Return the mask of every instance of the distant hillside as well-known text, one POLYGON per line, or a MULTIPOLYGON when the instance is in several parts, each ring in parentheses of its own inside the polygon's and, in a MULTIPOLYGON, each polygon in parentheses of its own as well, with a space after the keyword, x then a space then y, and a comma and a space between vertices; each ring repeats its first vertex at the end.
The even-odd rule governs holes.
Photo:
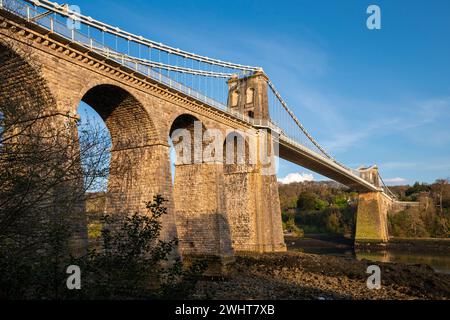
MULTIPOLYGON (((318 233, 337 234, 350 236, 354 234, 358 199, 357 193, 338 183, 329 181, 321 181, 317 182, 303 182, 287 184, 279 184, 279 192, 283 223, 285 230, 302 234, 303 231, 307 233, 318 233)), ((425 206, 409 208, 397 213, 389 213, 388 218, 390 235, 397 237, 450 237, 450 185, 448 180, 441 179, 432 184, 416 183, 412 186, 394 186, 389 188, 402 201, 417 201, 421 197, 426 197, 425 206)))
POLYGON ((357 194, 341 184, 331 181, 310 181, 287 184, 279 184, 279 192, 283 223, 285 230, 299 234, 305 233, 323 233, 339 235, 353 236, 355 229, 355 216, 357 205, 357 194))

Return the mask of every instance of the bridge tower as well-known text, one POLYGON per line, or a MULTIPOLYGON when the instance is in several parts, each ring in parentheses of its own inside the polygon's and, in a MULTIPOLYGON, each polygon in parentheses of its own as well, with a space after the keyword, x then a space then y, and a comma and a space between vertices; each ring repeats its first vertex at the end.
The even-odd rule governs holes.
MULTIPOLYGON (((359 197, 356 223, 355 244, 372 243, 380 243, 387 242, 389 237, 388 235, 387 214, 393 203, 391 198, 390 198, 384 193, 380 190, 380 191, 360 193, 359 197)), ((373 166, 369 167, 363 167, 358 169, 360 173, 361 178, 369 182, 377 187, 380 187, 380 180, 377 166, 373 166)))
POLYGON ((360 177, 369 182, 377 187, 380 187, 380 180, 379 178, 378 167, 375 165, 368 167, 362 167, 358 168, 359 174, 360 172, 360 177))
MULTIPOLYGON (((225 196, 227 215, 229 221, 233 248, 237 252, 270 252, 286 250, 282 229, 281 214, 277 180, 274 169, 275 165, 275 147, 273 133, 263 127, 248 134, 243 133, 248 138, 243 146, 255 151, 256 160, 249 165, 248 161, 243 165, 224 165, 225 196)), ((262 70, 244 78, 232 77, 228 82, 229 88, 228 107, 230 111, 239 113, 256 120, 263 120, 259 124, 269 119, 269 113, 267 77, 262 70)))
POLYGON ((228 110, 239 113, 254 119, 267 120, 269 119, 268 88, 267 82, 268 78, 262 70, 254 72, 254 74, 243 78, 238 78, 235 74, 228 82, 229 91, 228 98, 228 110))

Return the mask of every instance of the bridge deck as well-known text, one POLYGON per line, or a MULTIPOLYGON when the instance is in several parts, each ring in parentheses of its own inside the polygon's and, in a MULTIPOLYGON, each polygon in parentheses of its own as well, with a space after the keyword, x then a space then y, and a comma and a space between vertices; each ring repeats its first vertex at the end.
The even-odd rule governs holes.
POLYGON ((381 191, 382 189, 375 186, 360 177, 351 171, 332 161, 323 157, 318 154, 283 135, 280 135, 279 144, 279 157, 313 171, 345 185, 359 192, 364 192, 381 191))

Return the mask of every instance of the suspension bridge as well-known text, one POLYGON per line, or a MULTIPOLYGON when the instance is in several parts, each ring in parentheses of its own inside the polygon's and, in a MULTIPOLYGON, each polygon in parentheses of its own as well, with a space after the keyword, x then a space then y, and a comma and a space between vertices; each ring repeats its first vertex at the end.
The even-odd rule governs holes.
MULTIPOLYGON (((309 169, 358 191, 363 195, 358 213, 359 239, 387 241, 386 208, 396 199, 379 175, 377 167, 350 169, 329 154, 312 136, 294 113, 261 66, 242 65, 193 53, 145 38, 87 16, 73 9, 73 6, 43 0, 0 0, 2 20, 0 24, 4 30, 12 30, 13 36, 4 32, 1 36, 9 41, 20 41, 22 46, 30 46, 38 49, 44 69, 44 78, 48 77, 49 89, 56 99, 67 99, 68 96, 77 100, 78 95, 65 88, 61 77, 65 73, 79 91, 85 91, 79 99, 95 106, 100 103, 97 96, 110 96, 121 90, 112 88, 117 81, 126 82, 132 92, 158 89, 161 96, 182 100, 186 109, 188 104, 192 111, 191 103, 198 105, 192 114, 234 128, 251 128, 257 132, 258 129, 271 129, 275 142, 279 143, 279 157, 309 169), (108 80, 103 84, 96 80, 100 74, 108 74, 108 80), (57 56, 60 61, 50 62, 49 55, 57 56), (90 82, 91 89, 86 90, 81 82, 90 82), (377 209, 368 209, 374 202, 377 209)), ((283 247, 279 218, 279 209, 267 204, 264 209, 256 209, 258 201, 264 201, 262 194, 255 199, 251 209, 231 196, 225 206, 246 208, 257 215, 266 215, 263 222, 254 225, 243 218, 236 218, 237 222, 228 222, 231 226, 210 227, 216 231, 222 228, 231 229, 230 241, 235 250, 277 250, 283 247), (245 223, 238 219, 244 219, 248 225, 248 233, 253 235, 238 236, 233 224, 245 223), (263 233, 270 229, 271 236, 264 240, 263 233)), ((122 97, 111 109, 120 110, 116 105, 126 101, 126 112, 133 112, 134 122, 125 130, 134 137, 142 138, 141 131, 152 126, 155 132, 165 131, 156 125, 158 115, 154 115, 151 124, 143 123, 147 116, 138 112, 138 97, 144 94, 138 93, 122 97)), ((127 115, 118 111, 104 111, 104 105, 97 108, 113 132, 119 124, 123 126, 127 123, 127 115), (120 121, 109 115, 120 113, 120 121)), ((195 236, 189 235, 185 225, 178 228, 178 233, 191 247, 197 245, 195 236)), ((177 107, 166 106, 158 112, 164 115, 160 122, 170 122, 172 112, 178 116, 177 107)), ((193 202, 181 198, 177 200, 177 184, 181 184, 182 171, 178 172, 179 182, 175 178, 175 195, 172 196, 177 207, 177 201, 186 205, 193 202)), ((276 179, 257 185, 277 191, 276 179)), ((110 181, 109 189, 124 193, 123 186, 110 181)), ((248 198, 259 189, 247 186, 248 198)), ((231 192, 226 185, 215 192, 231 192)), ((183 216, 184 209, 175 208, 176 215, 183 216)), ((206 211, 219 212, 223 209, 217 207, 206 211)), ((167 188, 167 182, 159 183, 160 188, 167 188)), ((154 142, 146 141, 146 148, 154 142)), ((265 195, 267 190, 261 189, 259 192, 265 195)), ((194 222, 180 219, 190 225, 194 222)), ((211 206, 207 203, 202 210, 211 206)), ((225 182, 233 178, 225 177, 225 182)))

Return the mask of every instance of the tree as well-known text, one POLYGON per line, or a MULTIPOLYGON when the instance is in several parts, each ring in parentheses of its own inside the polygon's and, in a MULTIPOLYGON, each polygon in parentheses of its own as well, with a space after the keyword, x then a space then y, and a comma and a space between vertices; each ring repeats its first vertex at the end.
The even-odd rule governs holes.
MULTIPOLYGON (((56 114, 51 110, 54 102, 46 93, 45 83, 39 83, 39 73, 32 75, 37 82, 29 88, 24 88, 19 85, 10 86, 9 74, 3 73, 0 76, 0 115, 0 257, 0 290, 6 290, 5 294, 10 297, 30 298, 55 296, 51 294, 59 287, 60 265, 66 261, 73 249, 77 248, 81 253, 83 249, 82 241, 85 230, 84 201, 86 190, 91 187, 97 178, 107 175, 105 156, 109 151, 105 142, 104 133, 91 126, 77 134, 78 120, 75 116, 68 114, 56 114)), ((23 57, 19 57, 11 50, 0 46, 2 59, 17 65, 23 63, 23 57)))
POLYGON ((328 216, 326 220, 326 228, 329 233, 333 234, 337 234, 341 233, 341 228, 340 224, 341 219, 340 216, 339 211, 335 211, 333 210, 328 216))
MULTIPOLYGON (((104 225, 101 236, 102 244, 101 248, 92 250, 85 255, 77 258, 66 255, 62 252, 40 255, 40 259, 20 258, 16 260, 14 254, 3 256, 0 262, 0 287, 4 296, 10 299, 154 299, 164 298, 179 299, 188 297, 206 267, 205 263, 201 261, 195 263, 187 268, 183 268, 181 262, 173 252, 177 244, 177 239, 166 241, 160 240, 161 223, 160 219, 167 211, 165 200, 160 196, 155 196, 152 202, 147 203, 146 207, 149 213, 136 213, 131 216, 123 216, 115 213, 115 218, 104 216, 104 225), (66 268, 70 265, 77 265, 82 271, 82 290, 68 290, 66 286, 66 268)), ((50 232, 52 244, 57 247, 56 242, 66 239, 67 235, 64 230, 57 229, 50 232)))
POLYGON ((104 216, 104 226, 102 232, 102 245, 99 249, 90 251, 87 255, 73 262, 81 266, 84 271, 84 290, 79 293, 82 298, 95 299, 131 299, 168 298, 175 299, 186 298, 194 287, 206 266, 202 261, 195 263, 184 271, 180 260, 173 255, 178 242, 177 238, 167 241, 160 240, 161 223, 160 218, 167 213, 167 207, 163 204, 167 201, 157 194, 152 201, 147 203, 146 207, 149 212, 145 214, 136 213, 129 217, 125 217, 118 222, 110 216, 104 216))
POLYGON ((322 210, 329 204, 323 200, 319 199, 317 195, 314 193, 306 191, 307 192, 303 192, 298 195, 297 205, 297 209, 301 211, 322 210))
POLYGON ((332 204, 336 207, 340 209, 344 209, 348 207, 348 202, 347 197, 342 194, 339 195, 335 196, 334 196, 332 200, 332 204))
POLYGON ((415 201, 418 199, 418 195, 422 192, 426 192, 430 190, 430 186, 428 184, 424 183, 415 182, 413 186, 408 188, 405 192, 405 196, 411 198, 411 200, 415 201))
POLYGON ((32 254, 41 250, 43 245, 48 242, 48 231, 62 227, 71 227, 70 233, 82 230, 84 223, 84 199, 86 193, 100 177, 107 178, 108 170, 107 156, 109 152, 108 140, 104 132, 93 126, 86 126, 77 135, 78 123, 76 118, 69 115, 48 115, 41 104, 29 104, 14 100, 2 99, 0 106, 3 115, 1 125, 3 129, 0 134, 0 166, 2 173, 0 177, 0 244, 6 241, 10 247, 14 244, 20 252, 32 254))
POLYGON ((447 200, 446 193, 448 192, 446 192, 449 186, 449 181, 446 179, 439 179, 435 181, 435 182, 431 187, 431 191, 435 196, 435 200, 437 203, 438 208, 439 206, 440 215, 443 216, 444 208, 444 196, 446 201, 447 200))

